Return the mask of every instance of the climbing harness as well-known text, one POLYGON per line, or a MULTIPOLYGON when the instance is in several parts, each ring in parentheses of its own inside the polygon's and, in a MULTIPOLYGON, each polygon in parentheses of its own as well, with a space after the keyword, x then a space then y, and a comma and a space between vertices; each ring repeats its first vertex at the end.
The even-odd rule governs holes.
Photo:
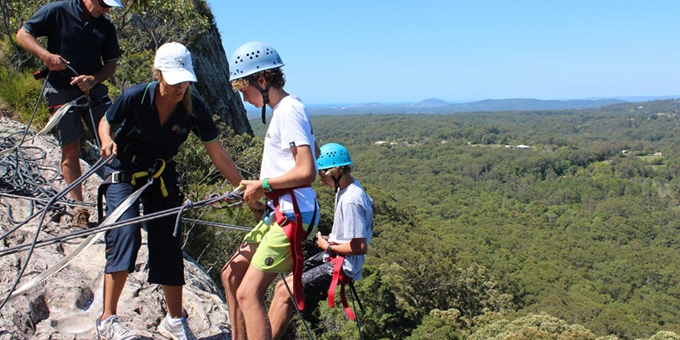
POLYGON ((331 257, 331 262, 333 265, 333 273, 330 286, 328 290, 327 304, 331 308, 335 308, 335 292, 339 283, 340 287, 340 295, 343 308, 349 319, 357 322, 357 325, 361 339, 363 339, 363 335, 361 331, 361 327, 359 319, 349 306, 346 296, 345 285, 349 285, 350 289, 350 298, 356 311, 356 307, 353 302, 356 300, 362 312, 365 313, 363 306, 356 292, 353 282, 353 278, 345 276, 344 270, 342 268, 345 259, 343 255, 337 254, 333 254, 331 257))
POLYGON ((313 222, 316 218, 317 210, 315 205, 314 216, 307 230, 303 230, 303 221, 295 195, 294 190, 308 187, 311 185, 304 185, 299 187, 282 189, 277 189, 269 193, 266 193, 266 197, 273 202, 274 208, 274 215, 276 223, 283 229, 289 241, 291 249, 291 254, 293 258, 293 287, 295 302, 297 306, 300 310, 304 310, 305 306, 304 300, 302 294, 302 283, 301 279, 304 266, 303 262, 302 245, 302 239, 306 238, 315 226, 313 222), (285 214, 280 211, 279 198, 286 194, 290 195, 292 204, 294 208, 295 221, 288 219, 285 214))
POLYGON ((333 274, 330 286, 328 290, 328 296, 327 303, 330 308, 335 308, 335 293, 337 285, 340 284, 341 289, 340 291, 341 297, 341 301, 345 312, 352 321, 354 321, 355 317, 354 313, 347 302, 345 291, 345 285, 354 279, 345 276, 342 266, 344 262, 344 256, 339 254, 335 254, 332 258, 331 262, 333 263, 333 274))
POLYGON ((123 171, 117 171, 112 173, 102 182, 98 188, 97 199, 98 220, 100 223, 104 215, 103 212, 103 198, 109 186, 113 184, 124 183, 128 183, 133 186, 137 186, 137 180, 146 177, 157 179, 155 178, 160 178, 160 190, 163 197, 168 197, 168 192, 164 180, 161 176, 166 166, 166 160, 159 158, 154 160, 150 167, 145 171, 141 171, 131 174, 131 175, 123 171))

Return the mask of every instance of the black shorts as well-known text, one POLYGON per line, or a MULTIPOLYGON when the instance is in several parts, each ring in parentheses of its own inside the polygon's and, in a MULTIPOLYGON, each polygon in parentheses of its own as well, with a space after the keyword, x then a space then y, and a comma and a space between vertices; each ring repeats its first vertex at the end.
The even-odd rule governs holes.
POLYGON ((326 293, 331 284, 333 273, 333 264, 330 262, 323 262, 323 251, 306 260, 304 264, 304 270, 302 275, 303 291, 306 294, 312 294, 321 292, 326 293))
MULTIPOLYGON (((94 135, 94 131, 98 128, 98 124, 111 104, 108 94, 108 90, 106 86, 102 84, 97 84, 90 90, 90 99, 92 103, 92 118, 90 115, 90 111, 87 107, 77 108, 71 108, 58 123, 54 130, 61 147, 79 141, 81 137, 85 134, 86 128, 94 135)), ((50 107, 61 105, 84 95, 78 88, 57 88, 53 87, 48 83, 45 88, 44 95, 47 106, 50 107)))

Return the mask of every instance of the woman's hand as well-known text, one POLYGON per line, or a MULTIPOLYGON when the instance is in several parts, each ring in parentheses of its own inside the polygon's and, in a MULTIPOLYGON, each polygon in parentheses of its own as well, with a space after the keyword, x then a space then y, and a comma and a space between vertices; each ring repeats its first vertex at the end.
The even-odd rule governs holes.
POLYGON ((100 156, 101 156, 106 159, 107 158, 112 155, 117 155, 117 145, 115 144, 111 138, 101 138, 102 145, 101 146, 100 156))

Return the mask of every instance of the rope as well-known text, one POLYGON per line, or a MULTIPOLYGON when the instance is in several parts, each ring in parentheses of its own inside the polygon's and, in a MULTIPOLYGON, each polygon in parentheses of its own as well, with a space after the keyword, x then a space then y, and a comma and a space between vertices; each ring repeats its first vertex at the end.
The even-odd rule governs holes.
POLYGON ((352 305, 354 310, 356 314, 356 321, 360 338, 362 340, 364 339, 363 334, 361 330, 361 326, 360 321, 358 310, 356 309, 355 298, 359 305, 362 312, 364 312, 363 307, 359 299, 353 284, 352 284, 350 280, 350 289, 351 287, 350 300, 352 301, 352 305))
POLYGON ((41 217, 36 229, 34 237, 31 243, 29 251, 17 276, 9 291, 9 292, 0 305, 0 311, 6 305, 16 288, 28 265, 34 249, 38 240, 39 232, 42 227, 45 218, 48 211, 48 207, 71 191, 74 188, 79 185, 95 172, 97 169, 105 164, 105 160, 101 157, 89 170, 80 177, 65 188, 52 198, 45 208, 42 209, 41 213, 41 217))
POLYGON ((291 290, 290 289, 283 273, 280 274, 280 275, 287 290, 291 299, 291 301, 295 308, 296 312, 304 326, 310 340, 314 340, 315 339, 313 335, 308 327, 300 310, 297 305, 296 300, 291 290))

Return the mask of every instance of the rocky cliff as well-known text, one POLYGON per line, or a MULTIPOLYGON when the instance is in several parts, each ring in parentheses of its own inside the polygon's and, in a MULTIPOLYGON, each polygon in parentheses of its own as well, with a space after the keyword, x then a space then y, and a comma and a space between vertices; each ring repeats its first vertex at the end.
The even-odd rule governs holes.
MULTIPOLYGON (((253 134, 247 115, 239 94, 231 86, 229 82, 229 63, 222 42, 221 36, 214 20, 212 13, 204 0, 192 0, 198 13, 210 19, 211 24, 207 31, 189 44, 189 48, 192 52, 194 65, 198 80, 195 86, 203 100, 207 103, 213 113, 217 115, 238 134, 243 133, 253 134)), ((241 42, 234 42, 237 46, 241 42)))
MULTIPOLYGON (((104 258, 104 244, 100 239, 61 271, 26 293, 11 300, 0 312, 0 340, 19 339, 94 339, 94 320, 101 313, 104 258)), ((185 274, 187 283, 184 287, 184 305, 190 326, 199 339, 230 339, 228 314, 221 293, 209 276, 193 259, 185 255, 185 274)), ((140 251, 135 272, 130 275, 119 303, 119 315, 123 322, 145 339, 165 339, 155 331, 165 313, 165 303, 160 286, 147 283, 147 251, 144 244, 140 251)), ((57 262, 79 245, 83 239, 75 239, 58 244, 39 248, 34 251, 19 287, 57 262)), ((26 252, 0 256, 0 297, 4 298, 26 258, 26 252)), ((20 221, 30 214, 30 200, 4 197, 2 201, 3 211, 0 215, 0 226, 4 234, 12 225, 10 218, 20 221)), ((52 212, 40 231, 40 239, 66 234, 76 230, 70 223, 70 216, 52 212)), ((37 218, 1 241, 0 249, 30 242, 36 229, 37 218)), ((60 151, 53 137, 49 136, 30 143, 46 150, 45 166, 56 166, 60 158, 60 151)), ((94 202, 101 178, 90 178, 84 183, 85 202, 94 202)), ((6 136, 10 133, 23 130, 22 126, 6 118, 0 118, 0 136, 6 136)), ((61 188, 66 184, 58 180, 52 184, 61 188)), ((82 166, 87 170, 87 165, 83 161, 82 166)))

